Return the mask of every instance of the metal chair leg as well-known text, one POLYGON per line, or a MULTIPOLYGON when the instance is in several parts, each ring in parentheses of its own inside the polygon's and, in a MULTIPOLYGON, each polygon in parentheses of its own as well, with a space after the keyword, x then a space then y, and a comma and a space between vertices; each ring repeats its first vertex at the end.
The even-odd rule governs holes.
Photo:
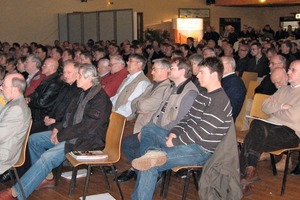
POLYGON ((13 167, 13 169, 17 182, 22 194, 23 199, 26 199, 26 196, 22 185, 19 178, 17 171, 15 167, 13 167))
POLYGON ((89 183, 91 172, 91 165, 88 165, 87 174, 87 176, 85 180, 85 184, 84 188, 83 197, 82 199, 85 200, 86 199, 87 191, 89 183))
POLYGON ((163 192, 163 198, 166 199, 167 195, 170 182, 172 171, 173 170, 167 170, 166 173, 166 178, 165 183, 163 187, 164 187, 163 192))
POLYGON ((184 186, 184 188, 182 196, 182 200, 185 200, 186 198, 187 193, 189 185, 190 179, 190 175, 192 171, 193 170, 188 169, 188 171, 184 186))
POLYGON ((196 176, 196 170, 192 170, 192 173, 195 186, 197 191, 199 190, 197 177, 196 176))
POLYGON ((276 176, 277 175, 277 171, 276 166, 275 159, 273 154, 270 154, 271 160, 271 164, 273 172, 273 175, 276 176))
POLYGON ((120 185, 118 180, 117 179, 116 169, 114 165, 111 166, 113 171, 114 177, 114 181, 116 182, 120 196, 121 200, 125 200, 124 199, 120 185))
POLYGON ((73 167, 72 176, 70 183, 69 190, 69 195, 72 195, 74 192, 76 186, 77 174, 77 169, 78 171, 77 167, 73 167))
POLYGON ((287 154, 285 166, 283 178, 281 192, 281 196, 283 196, 285 191, 285 187, 287 178, 289 163, 290 155, 291 155, 291 151, 287 151, 287 154))
POLYGON ((57 167, 57 171, 55 179, 55 186, 57 186, 59 181, 61 177, 63 165, 63 163, 60 163, 62 164, 57 167))
POLYGON ((166 180, 166 172, 168 171, 163 171, 162 174, 162 181, 161 185, 160 196, 162 197, 164 192, 166 180))
POLYGON ((105 179, 106 185, 106 187, 109 191, 110 189, 110 187, 107 175, 103 166, 100 167, 105 179))

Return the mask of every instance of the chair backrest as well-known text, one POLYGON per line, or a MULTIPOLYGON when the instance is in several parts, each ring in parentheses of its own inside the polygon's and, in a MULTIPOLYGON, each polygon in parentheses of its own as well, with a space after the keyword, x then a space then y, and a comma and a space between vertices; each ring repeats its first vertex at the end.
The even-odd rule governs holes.
POLYGON ((266 99, 270 97, 270 95, 260 94, 255 94, 253 101, 253 102, 250 112, 250 116, 258 117, 264 119, 268 119, 269 117, 269 115, 268 115, 262 111, 262 107, 261 109, 263 103, 266 99))
POLYGON ((257 81, 258 73, 254 72, 250 72, 244 71, 242 77, 242 79, 245 85, 246 89, 248 89, 249 84, 251 80, 253 81, 257 81))
POLYGON ((256 87, 260 85, 260 82, 259 81, 255 81, 251 80, 249 83, 246 95, 247 100, 248 99, 253 99, 255 94, 255 91, 256 87))
POLYGON ((26 149, 30 133, 32 124, 32 120, 30 120, 29 126, 26 134, 22 149, 19 159, 17 162, 17 163, 14 164, 13 167, 19 167, 23 165, 25 161, 26 157, 26 149))
POLYGON ((107 131, 106 138, 106 142, 105 147, 103 151, 104 153, 108 154, 109 160, 109 161, 116 162, 120 159, 121 155, 121 143, 123 135, 126 122, 126 117, 114 112, 112 112, 110 116, 110 120, 109 125, 107 131))
MULTIPOLYGON (((237 131, 239 131, 244 129, 244 118, 245 120, 247 101, 247 99, 246 96, 242 107, 239 114, 236 119, 235 122, 235 127, 237 131)), ((246 123, 248 127, 248 123, 246 121, 246 123)))

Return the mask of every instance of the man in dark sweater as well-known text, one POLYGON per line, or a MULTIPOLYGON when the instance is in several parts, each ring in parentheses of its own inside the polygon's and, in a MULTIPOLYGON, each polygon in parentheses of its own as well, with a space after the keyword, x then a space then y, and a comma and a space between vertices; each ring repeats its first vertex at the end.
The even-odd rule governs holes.
POLYGON ((236 75, 235 70, 236 65, 235 62, 234 58, 225 56, 221 58, 224 67, 224 71, 223 76, 221 82, 221 84, 230 101, 232 108, 232 116, 234 120, 236 119, 240 112, 245 98, 246 92, 246 88, 244 84, 244 83, 240 77, 236 75))
POLYGON ((146 200, 151 200, 154 192, 157 178, 159 173, 163 171, 177 166, 194 165, 203 165, 212 155, 215 149, 227 132, 231 123, 231 106, 228 98, 221 86, 221 80, 223 72, 223 66, 218 58, 210 57, 201 62, 199 72, 197 76, 201 86, 207 88, 207 94, 201 94, 197 96, 188 114, 173 128, 169 131, 151 124, 144 127, 141 132, 141 143, 140 147, 142 157, 133 160, 132 166, 140 171, 134 193, 131 195, 133 200, 141 199, 146 200))

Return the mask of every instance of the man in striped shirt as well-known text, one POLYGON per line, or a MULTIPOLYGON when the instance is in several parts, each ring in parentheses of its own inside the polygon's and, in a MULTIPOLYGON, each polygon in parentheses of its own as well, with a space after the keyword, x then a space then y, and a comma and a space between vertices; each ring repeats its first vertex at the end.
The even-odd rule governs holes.
POLYGON ((189 112, 177 125, 169 131, 156 126, 152 124, 145 126, 141 131, 141 154, 143 156, 132 161, 132 166, 140 171, 132 198, 134 200, 142 199, 145 200, 152 199, 155 188, 157 178, 160 172, 179 166, 192 165, 203 165, 212 155, 215 149, 227 132, 230 126, 232 118, 231 115, 232 108, 229 99, 222 88, 220 83, 223 73, 223 66, 218 58, 210 57, 200 63, 200 68, 197 77, 201 86, 207 89, 207 93, 198 95, 189 112))

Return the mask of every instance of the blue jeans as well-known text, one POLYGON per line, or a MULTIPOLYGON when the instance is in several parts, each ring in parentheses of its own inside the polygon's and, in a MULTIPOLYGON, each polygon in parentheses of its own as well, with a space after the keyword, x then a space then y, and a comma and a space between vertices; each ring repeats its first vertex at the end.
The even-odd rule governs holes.
POLYGON ((152 124, 151 124, 144 127, 141 131, 141 143, 140 147, 142 155, 149 150, 160 150, 166 153, 167 161, 163 166, 155 167, 145 171, 140 171, 138 174, 137 183, 136 181, 135 190, 130 198, 133 200, 151 200, 153 196, 155 189, 157 178, 160 172, 179 166, 192 165, 202 165, 213 155, 204 149, 204 148, 197 144, 180 145, 172 147, 166 147, 165 142, 168 135, 169 131, 152 124))
POLYGON ((141 156, 140 153, 140 143, 137 136, 139 134, 133 134, 125 138, 122 142, 122 151, 126 156, 127 159, 129 163, 131 163, 133 159, 137 158, 141 156))
MULTIPOLYGON (((51 131, 46 131, 31 135, 28 142, 29 151, 31 156, 32 165, 30 169, 22 176, 20 180, 27 198, 39 185, 53 169, 59 166, 65 159, 65 151, 64 153, 65 142, 61 142, 55 145, 50 141, 51 131)), ((16 192, 18 196, 18 200, 23 200, 19 186, 16 184, 12 187, 16 192)))

